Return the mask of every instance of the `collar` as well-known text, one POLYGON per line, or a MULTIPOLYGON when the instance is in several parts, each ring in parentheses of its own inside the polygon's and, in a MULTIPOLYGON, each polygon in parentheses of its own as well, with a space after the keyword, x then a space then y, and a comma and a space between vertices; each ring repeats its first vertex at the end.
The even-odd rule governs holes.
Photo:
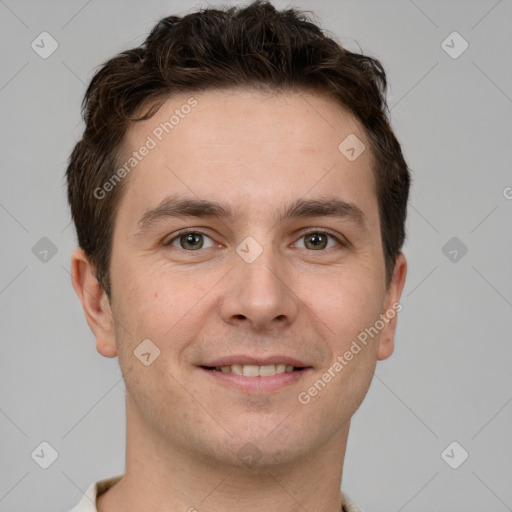
MULTIPOLYGON (((119 475, 95 482, 90 485, 80 502, 71 512, 97 512, 96 503, 97 497, 105 492, 115 484, 120 481, 123 475, 119 475)), ((342 507, 341 512, 362 512, 348 496, 342 491, 340 495, 342 503, 342 507)))

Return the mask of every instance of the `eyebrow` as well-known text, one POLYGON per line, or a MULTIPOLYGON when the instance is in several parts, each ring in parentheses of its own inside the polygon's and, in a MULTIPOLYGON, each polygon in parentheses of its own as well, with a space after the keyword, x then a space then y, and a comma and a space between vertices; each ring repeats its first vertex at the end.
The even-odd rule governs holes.
MULTIPOLYGON (((163 199, 156 207, 146 210, 137 223, 137 234, 148 230, 156 224, 169 218, 195 217, 200 218, 216 218, 223 219, 233 222, 246 210, 236 213, 230 205, 216 201, 192 198, 186 198, 172 195, 163 199)), ((364 230, 368 230, 367 218, 364 212, 355 204, 338 198, 316 199, 309 199, 300 198, 279 209, 274 210, 273 217, 277 223, 292 219, 322 216, 323 217, 335 217, 353 222, 364 230)))

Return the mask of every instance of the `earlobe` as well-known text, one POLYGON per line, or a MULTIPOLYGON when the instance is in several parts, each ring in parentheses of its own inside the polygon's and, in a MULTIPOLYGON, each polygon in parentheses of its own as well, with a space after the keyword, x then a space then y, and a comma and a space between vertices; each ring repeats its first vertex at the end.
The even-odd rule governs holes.
POLYGON ((399 253, 396 259, 392 280, 386 293, 386 298, 382 315, 384 324, 379 341, 377 360, 383 360, 391 356, 394 350, 394 340, 397 322, 398 311, 401 309, 399 302, 405 283, 407 271, 407 262, 403 253, 399 253))
POLYGON ((108 298, 104 290, 96 278, 91 265, 84 251, 78 246, 73 252, 71 258, 71 275, 72 285, 82 305, 87 322, 96 339, 97 352, 106 357, 115 357, 117 353, 115 342, 115 333, 112 313, 108 298))

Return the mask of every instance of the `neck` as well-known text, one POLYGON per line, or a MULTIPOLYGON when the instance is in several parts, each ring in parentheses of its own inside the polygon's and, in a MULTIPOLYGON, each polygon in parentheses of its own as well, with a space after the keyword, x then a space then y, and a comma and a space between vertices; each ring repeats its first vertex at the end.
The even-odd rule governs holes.
POLYGON ((102 512, 139 512, 145 510, 164 512, 183 510, 190 512, 200 512, 204 510, 238 512, 297 512, 307 510, 313 512, 337 512, 341 510, 340 487, 349 426, 345 425, 330 439, 307 454, 290 460, 263 465, 258 462, 250 466, 242 464, 230 464, 194 451, 167 438, 163 438, 149 428, 131 408, 127 401, 127 423, 126 466, 123 478, 113 487, 98 498, 97 507, 102 512))

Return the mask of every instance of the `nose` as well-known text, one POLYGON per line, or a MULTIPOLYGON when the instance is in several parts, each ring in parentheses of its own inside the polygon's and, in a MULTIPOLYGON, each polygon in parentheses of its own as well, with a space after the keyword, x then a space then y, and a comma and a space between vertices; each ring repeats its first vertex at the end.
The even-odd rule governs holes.
POLYGON ((249 325, 252 330, 270 330, 277 327, 283 328, 292 324, 296 319, 299 308, 299 299, 296 294, 291 270, 286 267, 285 262, 280 260, 271 249, 265 249, 255 260, 249 263, 237 254, 234 254, 234 267, 227 277, 221 309, 221 315, 224 321, 233 325, 249 325))

